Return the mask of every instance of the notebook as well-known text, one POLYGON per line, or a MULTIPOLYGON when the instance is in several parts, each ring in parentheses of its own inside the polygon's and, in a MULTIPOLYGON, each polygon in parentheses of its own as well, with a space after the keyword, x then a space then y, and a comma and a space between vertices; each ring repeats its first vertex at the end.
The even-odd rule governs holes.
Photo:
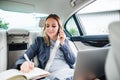
POLYGON ((27 73, 24 73, 16 69, 11 69, 4 71, 0 73, 0 80, 35 80, 40 78, 47 77, 50 73, 49 72, 39 68, 35 67, 34 69, 27 73))

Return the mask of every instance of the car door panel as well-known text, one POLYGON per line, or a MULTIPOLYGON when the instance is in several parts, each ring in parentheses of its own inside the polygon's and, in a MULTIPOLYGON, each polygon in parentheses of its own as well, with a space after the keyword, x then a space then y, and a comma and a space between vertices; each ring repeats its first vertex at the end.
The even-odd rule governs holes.
POLYGON ((108 38, 108 36, 106 35, 101 35, 97 36, 99 35, 95 36, 91 35, 93 36, 84 36, 74 37, 70 37, 70 40, 72 40, 76 46, 78 50, 88 49, 95 48, 103 47, 107 44, 109 43, 108 38))

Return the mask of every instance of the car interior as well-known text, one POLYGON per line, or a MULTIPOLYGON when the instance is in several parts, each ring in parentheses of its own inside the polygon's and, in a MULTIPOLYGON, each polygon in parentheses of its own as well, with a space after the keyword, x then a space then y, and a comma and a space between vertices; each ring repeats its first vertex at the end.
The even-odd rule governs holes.
MULTIPOLYGON (((0 0, 0 55, 1 53, 0 60, 0 73, 9 69, 15 68, 14 67, 15 63, 18 58, 27 50, 37 36, 41 36, 43 35, 42 31, 45 24, 45 19, 49 14, 53 13, 59 15, 62 21, 63 27, 64 33, 65 31, 66 36, 70 41, 70 48, 75 52, 76 60, 74 71, 73 80, 80 80, 81 76, 84 71, 91 71, 101 80, 120 80, 120 72, 119 47, 120 46, 119 39, 120 34, 119 30, 120 24, 120 5, 119 7, 120 1, 118 0, 67 0, 0 0), (2 18, 5 18, 9 23, 8 28, 2 28, 2 18), (21 18, 20 14, 14 15, 11 14, 17 12, 22 13, 22 15, 24 14, 31 15, 32 13, 32 18, 25 19, 28 17, 26 15, 22 17, 26 17, 25 18, 21 18), (19 16, 20 20, 19 19, 17 23, 17 16, 19 16), (36 24, 31 26, 32 22, 36 24), (44 14, 44 17, 43 15, 41 16, 40 14, 44 14), (32 20, 30 20, 34 18, 36 19, 32 20), (23 24, 21 23, 27 23, 25 24, 21 25, 23 24), (6 13, 9 12, 11 13, 6 13), (11 23, 13 22, 14 24, 11 23), (25 25, 27 24, 28 26, 25 25)), ((34 60, 36 66, 38 65, 37 58, 36 56, 34 60)))

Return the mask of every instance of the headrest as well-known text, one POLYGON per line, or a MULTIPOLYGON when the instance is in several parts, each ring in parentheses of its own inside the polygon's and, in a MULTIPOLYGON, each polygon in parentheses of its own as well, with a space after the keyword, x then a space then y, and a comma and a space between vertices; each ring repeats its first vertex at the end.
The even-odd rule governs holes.
POLYGON ((43 28, 45 25, 45 17, 41 18, 40 17, 39 26, 41 28, 43 28))
MULTIPOLYGON (((120 28, 120 21, 116 21, 118 22, 113 22, 109 25, 110 39, 111 45, 114 55, 116 61, 118 66, 119 66, 120 69, 120 57, 119 59, 120 55, 119 52, 120 54, 120 40, 119 42, 120 38, 120 30, 119 32, 120 28)), ((119 71, 120 71, 120 70, 119 69, 119 71)))
POLYGON ((25 29, 13 28, 11 29, 10 29, 7 31, 8 35, 14 34, 19 35, 23 35, 21 34, 28 35, 29 33, 29 31, 25 29))

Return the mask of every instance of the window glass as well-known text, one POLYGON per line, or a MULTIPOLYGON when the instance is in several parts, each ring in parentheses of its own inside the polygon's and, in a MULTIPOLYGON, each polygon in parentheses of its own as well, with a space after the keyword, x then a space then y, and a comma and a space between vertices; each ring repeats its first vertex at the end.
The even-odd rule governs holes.
POLYGON ((86 7, 79 11, 76 15, 78 18, 79 22, 81 22, 81 24, 85 33, 83 34, 88 35, 102 35, 110 33, 108 31, 108 27, 111 22, 120 20, 120 7, 118 7, 119 4, 117 3, 120 3, 120 1, 119 0, 111 1, 113 0, 108 1, 110 0, 96 0, 96 1, 86 7), (116 6, 115 4, 116 2, 116 6))
POLYGON ((42 18, 47 16, 47 14, 43 14, 31 13, 23 13, 17 12, 5 11, 0 9, 0 19, 3 21, 1 22, 8 23, 8 29, 11 28, 22 28, 32 30, 40 30, 39 24, 39 20, 42 18))
POLYGON ((66 25, 66 28, 68 32, 69 32, 71 36, 80 36, 77 26, 72 16, 68 21, 66 25))

